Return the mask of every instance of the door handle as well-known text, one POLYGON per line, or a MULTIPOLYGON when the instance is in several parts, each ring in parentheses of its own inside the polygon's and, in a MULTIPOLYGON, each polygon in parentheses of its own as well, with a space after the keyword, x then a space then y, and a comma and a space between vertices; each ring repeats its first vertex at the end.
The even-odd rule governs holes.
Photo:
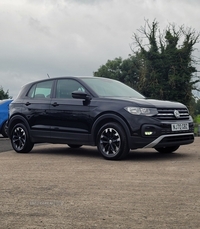
POLYGON ((56 102, 55 102, 51 104, 53 107, 59 106, 60 105, 56 102))
POLYGON ((25 105, 28 106, 32 104, 30 102, 26 102, 25 105))

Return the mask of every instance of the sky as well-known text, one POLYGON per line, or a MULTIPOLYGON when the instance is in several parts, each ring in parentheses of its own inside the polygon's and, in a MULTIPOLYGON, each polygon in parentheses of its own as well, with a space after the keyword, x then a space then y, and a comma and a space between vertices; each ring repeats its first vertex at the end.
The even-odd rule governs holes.
MULTIPOLYGON (((74 75, 84 75, 90 76, 109 60, 113 60, 118 57, 125 59, 133 52, 130 47, 133 43, 133 33, 138 33, 138 29, 145 25, 145 19, 151 23, 155 19, 159 24, 159 29, 164 30, 171 23, 175 23, 177 27, 182 25, 193 28, 200 33, 200 0, 0 0, 0 86, 2 86, 4 91, 9 90, 9 95, 15 98, 23 85, 29 82, 47 78, 47 74, 51 77, 74 75)), ((199 42, 196 46, 195 56, 200 59, 200 45, 199 42)))

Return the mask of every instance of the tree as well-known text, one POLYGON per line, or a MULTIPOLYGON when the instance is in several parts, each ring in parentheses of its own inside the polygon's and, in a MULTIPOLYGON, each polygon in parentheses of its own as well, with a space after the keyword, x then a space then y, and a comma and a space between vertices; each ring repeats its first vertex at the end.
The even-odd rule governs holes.
POLYGON ((0 100, 4 99, 8 99, 9 97, 9 93, 7 89, 7 92, 4 91, 2 86, 0 86, 0 100))
POLYGON ((193 96, 192 90, 198 90, 196 82, 199 82, 199 77, 194 81, 194 73, 198 71, 193 65, 197 62, 192 58, 192 53, 194 50, 194 46, 199 40, 200 34, 189 28, 182 26, 177 30, 174 24, 170 24, 166 29, 162 35, 158 28, 158 23, 154 20, 151 26, 147 20, 145 26, 141 27, 139 31, 143 38, 141 38, 135 33, 133 34, 134 46, 137 47, 137 52, 132 48, 134 53, 140 53, 141 62, 143 63, 139 71, 140 73, 138 85, 140 92, 149 97, 166 100, 174 100, 179 101, 190 107, 190 102, 193 96), (143 44, 144 37, 148 40, 144 46, 143 44))
POLYGON ((154 20, 150 26, 149 22, 146 19, 145 26, 138 29, 140 36, 136 33, 133 34, 133 45, 131 48, 134 53, 124 60, 120 57, 113 60, 109 60, 106 64, 101 66, 94 74, 96 76, 116 79, 136 89, 146 96, 159 99, 166 100, 178 101, 183 103, 189 107, 190 111, 195 110, 192 106, 193 90, 200 90, 197 83, 200 82, 200 78, 197 74, 197 70, 195 66, 198 63, 192 54, 195 49, 194 46, 199 42, 200 34, 191 28, 186 28, 182 26, 177 29, 174 24, 169 24, 166 28, 163 33, 161 33, 158 26, 158 22, 154 20), (146 39, 145 45, 142 43, 146 39))
POLYGON ((137 88, 137 84, 139 77, 138 71, 140 68, 140 62, 138 61, 139 59, 135 56, 128 55, 130 57, 124 60, 120 57, 113 60, 108 60, 106 64, 101 66, 100 67, 95 73, 94 71, 94 76, 101 77, 109 78, 113 79, 118 80, 136 89, 137 88))
POLYGON ((194 107, 195 109, 194 115, 195 114, 196 115, 200 115, 200 99, 198 99, 195 103, 194 107))

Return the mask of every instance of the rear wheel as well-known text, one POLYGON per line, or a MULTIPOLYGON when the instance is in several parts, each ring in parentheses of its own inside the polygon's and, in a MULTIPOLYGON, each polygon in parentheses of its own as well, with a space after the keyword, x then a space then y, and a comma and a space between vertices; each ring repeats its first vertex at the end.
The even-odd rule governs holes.
POLYGON ((6 138, 7 136, 8 138, 7 131, 6 122, 5 122, 2 127, 2 131, 1 132, 2 136, 6 138))
POLYGON ((177 150, 180 146, 173 146, 172 147, 168 147, 154 148, 160 153, 171 153, 177 150))
POLYGON ((29 134, 27 130, 27 129, 24 124, 20 123, 15 125, 11 132, 11 136, 10 137, 12 146, 15 151, 19 153, 27 153, 31 151, 34 145, 31 141, 30 138, 29 134))
POLYGON ((108 123, 101 127, 101 128, 98 133, 97 138, 97 146, 99 151, 105 159, 113 160, 118 159, 122 159, 126 157, 130 149, 129 148, 125 132, 121 126, 117 123, 108 123))

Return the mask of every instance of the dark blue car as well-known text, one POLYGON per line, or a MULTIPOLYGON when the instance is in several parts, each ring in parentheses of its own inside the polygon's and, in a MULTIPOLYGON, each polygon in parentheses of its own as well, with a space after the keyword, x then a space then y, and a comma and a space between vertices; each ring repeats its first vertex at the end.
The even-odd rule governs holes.
POLYGON ((6 122, 8 119, 9 108, 9 104, 14 100, 10 99, 3 99, 5 100, 0 100, 0 135, 1 133, 3 137, 7 137, 6 126, 6 122))

